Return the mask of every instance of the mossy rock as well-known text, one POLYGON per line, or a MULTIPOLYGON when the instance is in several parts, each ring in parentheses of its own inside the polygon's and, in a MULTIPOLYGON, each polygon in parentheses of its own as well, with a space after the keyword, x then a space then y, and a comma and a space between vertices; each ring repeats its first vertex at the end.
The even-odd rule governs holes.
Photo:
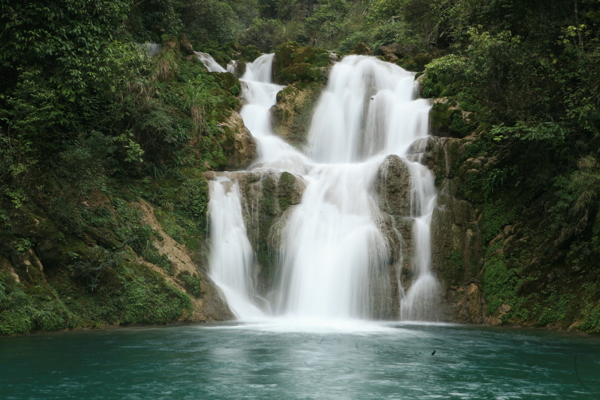
POLYGON ((298 63, 286 68, 280 70, 278 76, 279 81, 285 84, 289 84, 300 81, 309 82, 316 82, 320 80, 325 78, 323 70, 321 68, 312 66, 311 64, 305 63, 298 63))
POLYGON ((425 66, 430 63, 433 59, 432 55, 428 53, 420 53, 414 56, 406 56, 401 59, 396 61, 396 64, 405 69, 409 71, 418 72, 422 72, 425 70, 425 66))
POLYGON ((289 84, 300 81, 309 82, 316 81, 326 78, 326 68, 331 64, 328 52, 318 48, 309 46, 305 47, 300 46, 297 42, 290 42, 281 45, 275 53, 274 70, 274 78, 276 82, 283 84, 289 84))
POLYGON ((263 54, 262 53, 259 49, 259 48, 253 45, 250 45, 243 47, 240 52, 239 61, 246 62, 244 63, 249 63, 254 61, 259 57, 263 54))
POLYGON ((310 83, 298 82, 288 86, 277 94, 277 103, 271 110, 273 120, 276 132, 288 142, 297 147, 301 147, 306 144, 308 133, 312 119, 313 112, 324 86, 321 82, 314 82, 310 83))
POLYGON ((430 113, 430 127, 432 135, 437 136, 446 136, 458 138, 463 138, 471 133, 476 128, 475 124, 468 120, 462 110, 456 106, 453 106, 450 101, 436 101, 433 106, 430 113))
POLYGON ((239 80, 236 76, 229 72, 222 73, 218 72, 212 72, 211 75, 215 78, 215 82, 219 85, 220 88, 228 92, 232 95, 237 97, 241 91, 241 85, 239 80))
POLYGON ((349 54, 352 55, 371 55, 372 53, 371 49, 363 42, 359 42, 349 54))

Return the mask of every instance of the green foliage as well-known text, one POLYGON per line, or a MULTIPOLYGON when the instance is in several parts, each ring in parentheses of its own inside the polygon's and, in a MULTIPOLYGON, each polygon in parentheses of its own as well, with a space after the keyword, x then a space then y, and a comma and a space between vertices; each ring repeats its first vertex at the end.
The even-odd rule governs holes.
POLYGON ((545 302, 548 306, 542 309, 537 323, 541 326, 545 326, 552 323, 563 322, 567 316, 568 308, 576 296, 572 294, 560 294, 553 291, 545 302))
POLYGON ((450 54, 450 55, 436 59, 426 66, 426 74, 423 83, 423 88, 422 95, 425 97, 439 97, 456 96, 463 88, 464 82, 468 79, 465 75, 467 67, 467 59, 461 56, 450 54))
POLYGON ((555 185, 558 201, 552 210, 557 227, 564 228, 573 232, 581 233, 588 226, 588 222, 593 219, 598 211, 597 201, 600 194, 600 166, 596 158, 591 155, 587 155, 579 160, 577 169, 568 175, 556 177, 555 185))
POLYGON ((586 331, 592 333, 600 333, 600 307, 597 307, 584 319, 583 323, 579 327, 582 331, 586 331))
POLYGON ((485 242, 488 242, 498 235, 505 226, 510 225, 517 214, 513 208, 501 202, 490 202, 484 204, 484 208, 482 218, 483 238, 485 242))
POLYGON ((198 0, 191 2, 180 2, 178 9, 184 28, 184 32, 191 37, 197 37, 206 40, 212 40, 219 43, 226 43, 233 39, 236 30, 241 30, 236 13, 230 3, 226 1, 210 0, 198 0))
POLYGON ((271 52, 282 40, 284 27, 281 21, 273 19, 256 18, 252 22, 249 28, 244 33, 241 38, 241 43, 245 45, 251 44, 257 47, 264 52, 271 52))
POLYGON ((54 330, 72 328, 77 322, 77 317, 68 310, 59 300, 53 290, 45 286, 35 286, 27 288, 15 281, 13 277, 6 271, 0 270, 0 335, 8 335, 22 333, 28 333, 34 330, 54 330))
POLYGON ((363 31, 359 31, 350 34, 344 39, 340 43, 337 49, 337 51, 343 54, 347 54, 351 52, 355 48, 357 44, 362 43, 368 43, 371 39, 371 35, 363 31))
POLYGON ((494 246, 488 250, 488 255, 486 258, 486 263, 483 269, 482 280, 483 293, 487 304, 487 311, 488 315, 496 312, 500 306, 505 302, 514 307, 518 285, 520 283, 517 271, 509 267, 505 258, 498 250, 499 246, 494 246))
POLYGON ((190 275, 188 271, 184 271, 178 275, 178 278, 182 280, 184 283, 186 290, 194 296, 199 298, 201 295, 201 290, 200 286, 201 280, 199 277, 190 275))
POLYGON ((343 0, 319 0, 320 7, 309 17, 306 19, 305 28, 308 35, 312 37, 320 37, 325 44, 335 43, 347 34, 349 26, 345 19, 350 9, 349 3, 343 0))

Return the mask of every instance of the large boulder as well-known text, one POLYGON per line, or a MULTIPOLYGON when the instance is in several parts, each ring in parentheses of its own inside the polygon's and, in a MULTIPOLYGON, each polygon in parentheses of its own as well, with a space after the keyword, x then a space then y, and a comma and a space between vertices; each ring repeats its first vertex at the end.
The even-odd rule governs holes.
POLYGON ((310 46, 304 47, 295 42, 281 44, 275 53, 273 68, 274 82, 281 84, 290 84, 296 82, 322 82, 326 81, 332 61, 330 53, 325 50, 310 46))
POLYGON ((349 54, 352 55, 371 55, 372 53, 371 49, 365 43, 361 42, 359 42, 349 54))
POLYGON ((226 170, 237 170, 246 168, 254 161, 257 155, 257 149, 255 140, 245 125, 240 115, 236 112, 232 112, 230 116, 225 122, 220 125, 224 133, 219 141, 227 160, 226 170))
POLYGON ((389 264, 389 268, 392 297, 392 303, 389 308, 393 315, 399 315, 399 294, 402 290, 407 291, 413 281, 412 258, 413 251, 411 238, 413 221, 410 217, 411 179, 410 171, 402 159, 396 155, 389 155, 384 160, 378 170, 374 185, 375 192, 381 214, 379 218, 379 228, 387 239, 391 257, 389 264), (398 287, 398 282, 402 283, 402 288, 398 287))
POLYGON ((301 83, 291 84, 277 94, 277 103, 272 107, 271 112, 276 133, 283 137, 289 143, 298 147, 304 145, 307 141, 308 132, 311 124, 313 112, 324 86, 319 81, 307 84, 301 83))

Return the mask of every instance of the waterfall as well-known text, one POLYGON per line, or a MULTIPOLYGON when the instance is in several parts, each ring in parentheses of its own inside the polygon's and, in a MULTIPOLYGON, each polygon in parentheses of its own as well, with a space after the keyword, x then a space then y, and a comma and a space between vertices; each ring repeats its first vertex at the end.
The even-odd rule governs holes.
POLYGON ((220 178, 210 182, 210 191, 209 212, 211 216, 211 253, 210 262, 212 279, 224 293, 231 311, 239 318, 245 318, 261 316, 262 312, 255 304, 252 274, 254 259, 252 247, 248 239, 242 213, 239 188, 237 184, 226 178, 220 178))
POLYGON ((439 287, 431 268, 431 249, 430 226, 436 195, 433 175, 420 161, 428 133, 429 102, 418 98, 414 74, 388 63, 367 56, 347 56, 333 67, 328 84, 317 105, 309 132, 306 155, 295 149, 272 132, 269 109, 276 103, 276 95, 283 87, 271 82, 273 54, 265 55, 248 65, 242 80, 244 105, 240 113, 245 123, 257 142, 259 158, 251 168, 253 174, 263 171, 287 171, 301 177, 307 185, 300 201, 281 224, 276 277, 267 299, 257 299, 253 273, 256 263, 243 222, 240 192, 235 182, 224 176, 211 183, 210 204, 212 249, 211 276, 221 288, 234 313, 241 319, 252 319, 268 308, 270 314, 289 318, 346 319, 389 318, 385 310, 390 311, 395 284, 399 294, 396 319, 411 320, 433 320, 435 316, 439 287), (391 242, 381 229, 386 217, 379 208, 374 188, 380 166, 389 154, 399 155, 411 173, 410 214, 401 217, 412 222, 412 283, 405 294, 402 284, 391 279, 393 266, 391 242), (269 302, 269 307, 258 305, 269 302))

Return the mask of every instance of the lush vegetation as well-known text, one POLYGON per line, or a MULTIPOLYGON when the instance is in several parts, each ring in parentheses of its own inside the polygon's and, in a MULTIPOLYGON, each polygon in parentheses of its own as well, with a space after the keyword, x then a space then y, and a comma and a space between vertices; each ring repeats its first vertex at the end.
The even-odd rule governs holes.
MULTIPOLYGON (((155 37, 157 20, 173 29, 180 30, 178 9, 168 2, 142 2, 116 1, 101 3, 85 0, 20 2, 3 0, 0 72, 3 79, 0 95, 0 334, 107 324, 160 323, 178 320, 191 314, 190 297, 164 279, 174 274, 170 259, 156 247, 162 236, 148 222, 139 205, 143 198, 152 204, 163 231, 191 250, 198 250, 206 232, 207 183, 201 173, 208 169, 224 169, 233 133, 220 127, 238 106, 239 83, 235 77, 208 73, 192 52, 186 36, 171 36, 172 30, 155 37), (163 50, 151 59, 139 39, 161 40, 163 50), (165 272, 161 276, 148 262, 165 272)), ((172 276, 193 295, 199 295, 200 276, 172 276)))
POLYGON ((234 76, 207 73, 190 49, 209 51, 223 65, 233 58, 249 62, 263 52, 278 50, 298 56, 293 63, 277 64, 282 82, 321 83, 329 49, 342 54, 367 51, 414 71, 424 72, 423 96, 445 98, 433 108, 433 129, 441 135, 470 139, 453 173, 460 176, 460 163, 479 156, 490 160, 478 176, 464 177, 459 195, 481 209, 484 241, 488 247, 480 278, 489 314, 505 303, 512 309, 502 317, 506 322, 564 326, 578 323, 581 330, 600 332, 600 285, 597 262, 600 257, 600 135, 600 0, 192 0, 34 1, 0 0, 0 77, 0 334, 110 323, 160 323, 180 319, 190 311, 190 296, 198 296, 201 277, 176 276, 187 294, 167 282, 172 266, 156 245, 162 239, 138 208, 142 199, 151 203, 164 232, 189 249, 199 250, 206 230, 207 184, 201 172, 226 168, 233 134, 221 125, 239 105, 240 84, 234 76), (494 241, 506 226, 515 226, 515 240, 499 249, 494 241), (143 42, 163 43, 162 52, 150 58, 143 42))

